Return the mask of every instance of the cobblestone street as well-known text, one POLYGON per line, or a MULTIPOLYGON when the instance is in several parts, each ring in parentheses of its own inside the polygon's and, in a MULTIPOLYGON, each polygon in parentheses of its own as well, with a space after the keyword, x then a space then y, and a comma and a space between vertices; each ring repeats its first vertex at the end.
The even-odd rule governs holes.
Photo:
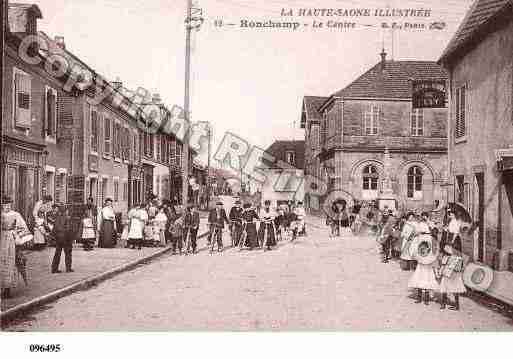
MULTIPOLYGON (((39 311, 12 323, 4 329, 14 331, 65 331, 234 330, 379 330, 508 331, 513 329, 513 320, 509 315, 467 298, 462 299, 460 312, 440 311, 438 303, 415 304, 409 296, 407 281, 411 272, 401 271, 397 263, 382 264, 379 259, 375 243, 371 237, 358 238, 348 234, 341 238, 329 238, 327 229, 311 226, 308 238, 299 238, 296 243, 281 242, 276 250, 268 252, 230 249, 221 254, 209 254, 206 250, 195 256, 175 256, 167 255, 156 261, 120 275, 89 290, 75 293, 58 301, 39 311)), ((225 233, 224 243, 230 241, 225 233)))

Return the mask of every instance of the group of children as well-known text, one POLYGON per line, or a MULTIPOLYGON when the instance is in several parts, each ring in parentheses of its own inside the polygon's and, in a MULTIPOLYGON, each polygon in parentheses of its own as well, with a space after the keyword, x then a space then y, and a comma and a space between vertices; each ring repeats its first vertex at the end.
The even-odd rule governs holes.
POLYGON ((396 219, 394 215, 390 210, 386 209, 387 213, 382 216, 380 222, 380 230, 378 234, 378 241, 382 246, 384 254, 384 262, 388 262, 390 250, 398 243, 400 251, 401 266, 403 270, 414 270, 408 282, 408 288, 414 290, 415 303, 424 303, 428 305, 431 299, 431 293, 440 293, 440 308, 445 309, 449 301, 448 295, 454 295, 454 300, 448 309, 455 310, 460 310, 459 296, 467 291, 463 282, 464 259, 462 254, 461 241, 462 230, 471 226, 462 221, 453 210, 448 210, 446 217, 443 221, 439 221, 428 212, 408 212, 402 219, 396 219))

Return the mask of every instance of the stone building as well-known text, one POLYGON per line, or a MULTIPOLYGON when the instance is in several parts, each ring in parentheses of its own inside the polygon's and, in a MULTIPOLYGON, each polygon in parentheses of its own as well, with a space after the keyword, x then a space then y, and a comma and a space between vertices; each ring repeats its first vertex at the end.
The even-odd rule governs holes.
MULTIPOLYGON (((305 172, 315 174, 327 183, 328 191, 343 190, 349 193, 354 199, 373 200, 382 196, 386 183, 390 183, 399 209, 431 208, 435 199, 441 199, 441 187, 446 171, 447 149, 447 108, 413 109, 412 104, 413 81, 426 80, 446 80, 446 73, 437 63, 426 61, 387 61, 384 50, 381 55, 381 61, 346 87, 325 99, 321 97, 305 97, 302 112, 303 123, 306 131, 307 155, 305 172), (389 182, 384 174, 387 168, 389 173, 389 182)), ((316 198, 307 190, 307 204, 313 209, 323 198, 316 198)))
MULTIPOLYGON (((309 96, 305 96, 303 100, 301 119, 301 128, 305 129, 304 158, 304 177, 311 176, 318 178, 322 178, 322 171, 320 158, 321 144, 320 140, 322 115, 318 110, 328 99, 327 97, 309 96)), ((306 185, 305 190, 305 208, 315 213, 320 207, 318 196, 312 195, 310 187, 306 185)))
POLYGON ((512 251, 513 247, 513 0, 476 0, 442 55, 440 61, 449 73, 450 95, 449 146, 449 161, 450 165, 447 196, 447 200, 461 202, 479 224, 473 239, 464 241, 463 246, 464 252, 474 261, 488 264, 501 271, 508 269, 513 272, 512 251))
POLYGON ((68 95, 62 88, 62 82, 50 74, 44 67, 44 58, 35 47, 28 49, 27 53, 39 60, 38 64, 29 64, 20 57, 20 44, 25 36, 37 34, 37 20, 43 17, 37 5, 21 4, 10 4, 8 10, 9 27, 6 36, 5 64, 2 70, 2 84, 4 88, 4 102, 2 127, 5 150, 2 156, 2 192, 13 198, 14 208, 27 218, 37 200, 45 194, 50 194, 58 201, 63 203, 67 202, 67 176, 70 171, 72 162, 71 143, 59 137, 63 127, 59 126, 62 113, 59 108, 62 99, 68 95))
POLYGON ((302 180, 305 166, 305 141, 275 141, 265 152, 274 158, 273 162, 264 160, 260 172, 265 175, 266 181, 260 184, 259 190, 261 193, 263 201, 270 200, 272 208, 289 201, 304 201, 304 181, 302 180), (288 167, 283 169, 284 162, 288 167))

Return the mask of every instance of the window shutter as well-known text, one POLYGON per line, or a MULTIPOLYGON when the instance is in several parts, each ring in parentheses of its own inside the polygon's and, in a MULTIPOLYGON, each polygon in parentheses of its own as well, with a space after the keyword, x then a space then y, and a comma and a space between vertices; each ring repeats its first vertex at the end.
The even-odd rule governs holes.
MULTIPOLYGON (((56 137, 60 137, 64 135, 64 129, 67 129, 67 131, 71 131, 73 127, 73 98, 62 94, 58 95, 57 91, 53 91, 56 97, 56 110, 57 114, 54 118, 56 122, 54 127, 56 130, 56 137)), ((70 134, 71 132, 65 132, 70 134)))
POLYGON ((15 126, 25 128, 30 128, 31 116, 30 106, 31 98, 31 80, 30 76, 18 73, 16 73, 15 76, 16 109, 15 114, 15 126))
POLYGON ((461 87, 456 90, 456 120, 455 133, 455 137, 458 138, 465 136, 466 128, 465 119, 466 113, 465 109, 466 103, 466 92, 465 87, 461 87))
POLYGON ((466 89, 464 85, 461 89, 460 94, 461 97, 460 102, 461 109, 460 116, 460 134, 461 136, 465 136, 466 128, 465 120, 466 116, 466 89))
POLYGON ((92 151, 97 152, 98 150, 98 131, 97 127, 98 123, 97 124, 98 117, 97 112, 93 110, 91 113, 91 147, 92 151))

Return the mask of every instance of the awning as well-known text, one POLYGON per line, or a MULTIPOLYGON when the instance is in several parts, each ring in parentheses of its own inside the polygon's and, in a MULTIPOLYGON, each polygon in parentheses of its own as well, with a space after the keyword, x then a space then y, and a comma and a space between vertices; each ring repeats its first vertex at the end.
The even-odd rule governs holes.
POLYGON ((498 171, 504 171, 513 170, 513 148, 507 148, 509 149, 504 149, 496 150, 497 165, 498 171))

